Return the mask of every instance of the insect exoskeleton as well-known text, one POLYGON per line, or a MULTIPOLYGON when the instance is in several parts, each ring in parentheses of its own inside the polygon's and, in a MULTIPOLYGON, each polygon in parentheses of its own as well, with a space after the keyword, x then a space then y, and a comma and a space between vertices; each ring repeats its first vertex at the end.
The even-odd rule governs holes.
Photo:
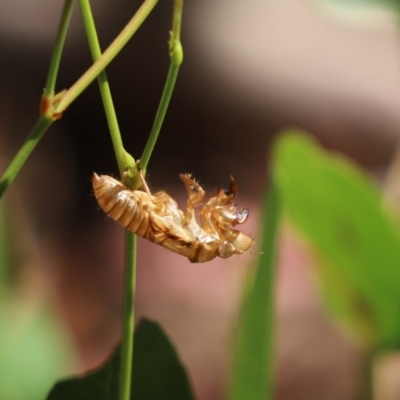
POLYGON ((253 239, 242 232, 233 228, 233 226, 244 223, 249 215, 249 211, 233 204, 233 200, 237 193, 237 185, 232 177, 229 191, 220 189, 201 206, 205 194, 200 185, 188 174, 179 175, 185 185, 188 195, 185 211, 180 210, 176 202, 166 192, 162 191, 152 194, 148 191, 130 190, 119 181, 109 176, 93 174, 92 182, 95 195, 100 206, 105 213, 124 227, 142 237, 158 244, 176 253, 188 257, 191 262, 206 262, 218 257, 227 258, 235 254, 241 254, 246 252, 252 244, 253 239), (199 222, 197 221, 195 207, 198 207, 199 222))

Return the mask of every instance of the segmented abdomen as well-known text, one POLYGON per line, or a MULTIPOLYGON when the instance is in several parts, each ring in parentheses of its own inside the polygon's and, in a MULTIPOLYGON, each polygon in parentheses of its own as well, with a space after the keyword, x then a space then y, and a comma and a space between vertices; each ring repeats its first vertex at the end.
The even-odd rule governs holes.
POLYGON ((124 227, 142 237, 152 240, 149 225, 149 216, 147 206, 151 203, 151 199, 147 193, 140 191, 131 191, 125 188, 121 182, 109 176, 104 175, 100 176, 94 174, 92 180, 95 195, 99 205, 110 217, 119 223, 124 227))

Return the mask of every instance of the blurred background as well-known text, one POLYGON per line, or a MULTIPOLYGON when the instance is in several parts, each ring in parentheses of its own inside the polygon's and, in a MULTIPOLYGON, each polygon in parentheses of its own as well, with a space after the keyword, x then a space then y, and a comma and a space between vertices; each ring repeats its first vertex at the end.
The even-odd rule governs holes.
MULTIPOLYGON (((182 34, 185 57, 171 105, 146 176, 152 190, 164 189, 183 205, 186 197, 177 175, 190 171, 209 193, 233 175, 239 183, 238 203, 250 209, 250 217, 243 230, 257 239, 261 199, 268 180, 268 154, 275 135, 284 127, 295 126, 313 133, 326 147, 344 153, 382 180, 394 154, 400 130, 400 43, 393 13, 377 7, 343 10, 326 1, 288 0, 204 1, 186 3, 182 34)), ((56 378, 93 368, 104 360, 118 341, 122 298, 123 230, 100 211, 92 193, 90 179, 93 172, 117 176, 117 167, 97 86, 93 83, 49 130, 0 203, 0 400, 42 399, 56 378)), ((256 256, 247 255, 198 265, 139 238, 139 262, 137 296, 137 318, 144 316, 161 323, 178 349, 180 357, 189 370, 198 400, 222 400, 230 363, 230 340, 233 334, 245 275, 256 256)), ((282 232, 276 293, 277 303, 277 370, 276 399, 353 399, 357 388, 360 362, 356 348, 329 319, 322 308, 309 268, 313 262, 299 239, 286 225, 282 232)), ((4 170, 35 123, 63 2, 0 0, 0 167, 4 170)), ((169 64, 167 40, 171 22, 172 0, 160 2, 129 44, 107 69, 125 146, 138 159, 151 128, 169 64)), ((76 6, 60 69, 57 90, 67 88, 92 64, 79 11, 76 6)), ((141 4, 139 0, 108 2, 92 2, 101 42, 105 49, 141 4)), ((394 385, 386 383, 386 399, 397 398, 394 385)))

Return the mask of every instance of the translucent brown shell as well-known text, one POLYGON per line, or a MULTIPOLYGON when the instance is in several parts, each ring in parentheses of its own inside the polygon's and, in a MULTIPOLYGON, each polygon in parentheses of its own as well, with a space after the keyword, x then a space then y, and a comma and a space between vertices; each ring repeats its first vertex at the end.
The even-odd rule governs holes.
POLYGON ((253 239, 233 227, 246 221, 249 211, 234 204, 233 200, 238 190, 235 180, 231 177, 230 190, 220 189, 202 205, 205 193, 199 184, 188 174, 179 175, 185 185, 188 195, 187 205, 184 211, 179 209, 176 202, 164 190, 153 194, 147 191, 135 190, 129 190, 119 181, 109 176, 94 174, 92 180, 95 195, 98 203, 105 213, 124 227, 140 236, 188 258, 192 262, 206 262, 218 257, 227 258, 235 254, 241 254, 247 251, 252 243, 253 239), (196 206, 198 219, 195 212, 196 206))

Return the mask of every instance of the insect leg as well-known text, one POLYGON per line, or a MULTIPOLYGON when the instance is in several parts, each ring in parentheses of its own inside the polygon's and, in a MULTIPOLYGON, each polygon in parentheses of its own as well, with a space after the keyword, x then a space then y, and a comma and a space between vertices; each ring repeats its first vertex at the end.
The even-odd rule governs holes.
POLYGON ((136 165, 137 170, 142 184, 141 188, 142 186, 145 192, 150 196, 151 196, 151 193, 149 188, 147 184, 141 168, 140 165, 140 160, 137 160, 136 165))
POLYGON ((188 174, 181 174, 180 177, 184 184, 187 190, 188 195, 188 199, 185 211, 184 212, 184 225, 189 224, 194 217, 194 207, 201 202, 204 196, 205 192, 197 182, 188 174))
POLYGON ((142 182, 142 185, 146 193, 150 196, 151 196, 151 193, 141 170, 139 170, 139 175, 142 182))

